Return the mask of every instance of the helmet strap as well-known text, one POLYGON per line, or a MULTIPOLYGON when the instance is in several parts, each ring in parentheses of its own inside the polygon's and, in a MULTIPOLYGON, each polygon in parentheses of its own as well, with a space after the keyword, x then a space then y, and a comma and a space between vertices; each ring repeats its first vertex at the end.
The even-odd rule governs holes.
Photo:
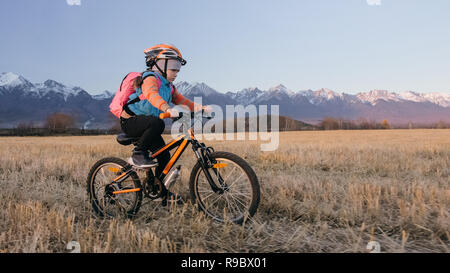
POLYGON ((156 64, 154 64, 161 73, 164 78, 167 78, 167 67, 168 59, 165 59, 164 72, 157 64, 157 62, 154 63, 156 64))
POLYGON ((164 75, 163 75, 166 79, 167 77, 167 69, 168 59, 165 59, 164 71, 164 75))

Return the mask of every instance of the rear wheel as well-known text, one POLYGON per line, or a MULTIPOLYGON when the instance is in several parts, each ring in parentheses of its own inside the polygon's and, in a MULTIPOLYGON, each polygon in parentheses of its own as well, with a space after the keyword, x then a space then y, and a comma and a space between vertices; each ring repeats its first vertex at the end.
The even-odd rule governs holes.
POLYGON ((141 206, 142 198, 141 184, 138 175, 133 171, 116 181, 113 180, 122 175, 128 164, 122 159, 110 157, 102 159, 94 164, 89 173, 87 180, 87 189, 92 206, 95 212, 102 217, 116 217, 120 215, 131 217, 135 215, 141 206), (122 193, 116 193, 119 191, 130 190, 128 191, 130 192, 122 193))
POLYGON ((234 154, 227 152, 214 152, 209 155, 217 162, 213 168, 205 169, 209 173, 216 187, 212 187, 208 181, 207 177, 199 162, 193 167, 190 178, 190 192, 192 200, 197 204, 199 209, 215 220, 221 222, 229 220, 240 225, 248 217, 253 216, 256 212, 260 199, 260 186, 256 175, 252 168, 245 160, 234 154))

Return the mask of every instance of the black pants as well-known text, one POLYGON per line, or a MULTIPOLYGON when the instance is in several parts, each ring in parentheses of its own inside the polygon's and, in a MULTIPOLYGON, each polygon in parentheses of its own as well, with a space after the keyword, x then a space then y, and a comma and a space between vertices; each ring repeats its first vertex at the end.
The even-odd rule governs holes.
MULTIPOLYGON (((164 131, 165 127, 164 121, 154 116, 138 115, 139 116, 134 116, 128 119, 121 118, 121 127, 124 133, 132 137, 140 137, 136 150, 146 151, 149 150, 154 153, 166 145, 161 135, 164 131)), ((155 171, 155 175, 159 176, 169 161, 170 159, 170 154, 167 150, 158 155, 157 158, 158 162, 158 166, 155 171)))

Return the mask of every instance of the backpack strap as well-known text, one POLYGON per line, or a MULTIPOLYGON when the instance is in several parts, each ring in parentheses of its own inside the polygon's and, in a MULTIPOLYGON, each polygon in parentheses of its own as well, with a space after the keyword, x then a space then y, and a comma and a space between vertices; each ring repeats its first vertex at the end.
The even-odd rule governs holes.
MULTIPOLYGON (((143 93, 134 99, 128 102, 123 106, 123 110, 128 114, 132 116, 136 116, 135 115, 129 108, 129 105, 136 103, 144 99, 145 98, 143 94, 143 93)), ((144 77, 142 79, 141 86, 146 77, 152 76, 156 78, 158 86, 158 90, 159 89, 161 85, 161 81, 159 77, 153 73, 149 73, 144 77)), ((141 73, 141 77, 145 72, 150 71, 148 70, 145 71, 141 73)), ((125 76, 124 80, 126 78, 125 76)), ((123 84, 123 81, 122 82, 123 84)), ((121 85, 122 87, 122 84, 121 85)))

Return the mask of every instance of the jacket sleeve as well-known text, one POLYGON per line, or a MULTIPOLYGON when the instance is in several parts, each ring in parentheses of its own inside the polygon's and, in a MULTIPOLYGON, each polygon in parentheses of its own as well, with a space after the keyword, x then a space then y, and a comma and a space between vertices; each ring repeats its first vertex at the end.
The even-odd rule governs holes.
POLYGON ((145 78, 142 85, 142 92, 147 100, 155 107, 164 112, 169 108, 168 104, 159 94, 158 84, 156 78, 151 76, 145 78))
POLYGON ((175 104, 179 105, 183 105, 187 106, 190 110, 191 111, 197 111, 201 110, 202 106, 193 102, 185 97, 180 93, 177 91, 175 87, 173 88, 175 88, 174 92, 172 96, 172 102, 175 104))

